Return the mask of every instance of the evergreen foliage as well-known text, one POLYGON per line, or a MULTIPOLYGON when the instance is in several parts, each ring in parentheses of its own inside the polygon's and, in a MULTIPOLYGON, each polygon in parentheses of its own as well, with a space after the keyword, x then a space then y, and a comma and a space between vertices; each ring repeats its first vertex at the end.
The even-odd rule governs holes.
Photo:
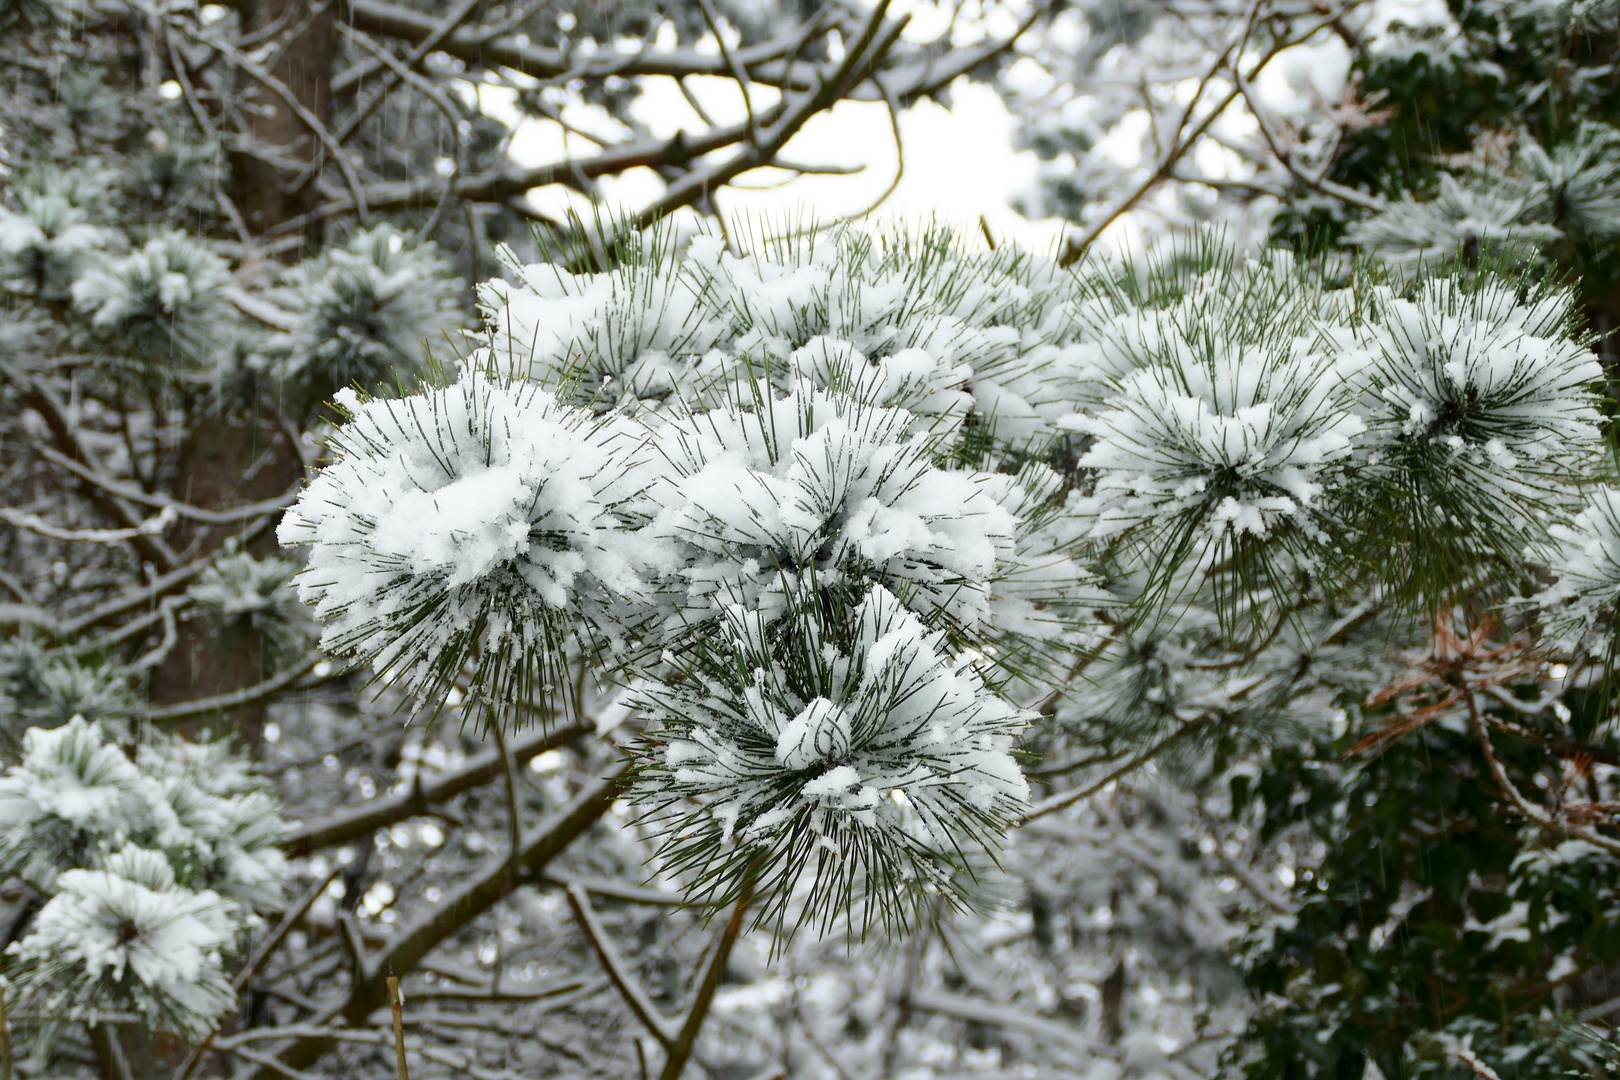
POLYGON ((0 895, 6 1006, 26 1077, 359 1076, 397 1071, 389 976, 404 983, 402 1055, 414 1076, 937 1078, 1531 1080, 1614 1071, 1620 782, 1612 664, 1620 534, 1609 423, 1616 159, 1610 0, 1451 0, 1446 4, 1095 0, 1011 12, 962 10, 927 44, 885 5, 404 3, 256 0, 225 6, 0 2, 0 895), (732 179, 819 169, 783 149, 803 124, 854 97, 898 111, 966 73, 1001 81, 1045 163, 1040 203, 1076 219, 1071 246, 1048 257, 948 232, 738 221, 722 215, 732 179), (544 209, 636 167, 658 190, 639 211, 564 224, 544 209), (1224 221, 1130 260, 1100 257, 1100 230, 1124 212, 1140 224, 1224 221), (510 99, 525 125, 561 135, 568 159, 520 165, 498 111, 510 99), (646 104, 694 103, 681 133, 655 137, 646 104), (738 94, 734 116, 708 97, 718 81, 738 94))

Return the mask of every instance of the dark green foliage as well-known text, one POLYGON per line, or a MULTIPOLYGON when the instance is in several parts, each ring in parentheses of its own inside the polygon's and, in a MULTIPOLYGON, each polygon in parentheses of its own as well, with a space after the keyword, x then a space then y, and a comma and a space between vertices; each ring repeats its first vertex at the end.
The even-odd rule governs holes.
MULTIPOLYGON (((1300 829, 1324 850, 1323 859, 1292 890, 1298 912, 1252 940, 1248 981, 1262 1009, 1231 1058, 1248 1080, 1361 1080, 1369 1061, 1389 1080, 1475 1077, 1453 1051, 1454 1040, 1469 1038, 1474 1052, 1505 1080, 1538 1080, 1592 1064, 1573 1019, 1583 988, 1574 974, 1620 962, 1620 866, 1612 856, 1577 841, 1557 842, 1530 828, 1506 805, 1487 771, 1475 735, 1461 724, 1437 722, 1373 753, 1345 756, 1356 733, 1309 747, 1274 750, 1257 782, 1235 782, 1234 802, 1255 808, 1268 838, 1300 829)), ((1556 777, 1555 758, 1530 742, 1498 738, 1495 749, 1522 790, 1539 792, 1535 777, 1556 777)))

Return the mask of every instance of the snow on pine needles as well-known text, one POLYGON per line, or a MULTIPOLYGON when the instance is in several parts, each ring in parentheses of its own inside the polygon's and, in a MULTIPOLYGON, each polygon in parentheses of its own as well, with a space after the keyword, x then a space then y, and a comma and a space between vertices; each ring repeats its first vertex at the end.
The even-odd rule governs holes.
MULTIPOLYGON (((584 660, 637 699, 634 799, 662 840, 660 863, 716 903, 761 887, 777 930, 905 924, 929 895, 970 899, 1027 795, 1012 753, 1038 701, 1108 641, 1111 623, 1165 615, 1140 609, 1196 594, 1221 617, 1297 588, 1353 588, 1376 576, 1412 499, 1470 477, 1475 508, 1513 501, 1512 547, 1540 550, 1572 504, 1552 473, 1591 460, 1595 360, 1568 332, 1564 293, 1521 293, 1466 274, 1399 289, 1372 266, 1338 280, 1282 254, 1244 260, 1209 243, 1139 271, 1094 261, 1069 270, 1009 249, 971 254, 944 233, 874 239, 846 229, 735 254, 716 238, 619 237, 601 273, 511 264, 511 280, 480 287, 486 331, 453 382, 393 399, 347 399, 332 463, 285 518, 280 538, 309 551, 299 588, 325 626, 325 644, 438 705, 464 670, 487 720, 512 723, 512 706, 552 693, 561 665, 584 660), (1192 592, 1163 589, 1178 574, 1192 592)), ((1418 569, 1444 564, 1468 538, 1442 531, 1418 569)))

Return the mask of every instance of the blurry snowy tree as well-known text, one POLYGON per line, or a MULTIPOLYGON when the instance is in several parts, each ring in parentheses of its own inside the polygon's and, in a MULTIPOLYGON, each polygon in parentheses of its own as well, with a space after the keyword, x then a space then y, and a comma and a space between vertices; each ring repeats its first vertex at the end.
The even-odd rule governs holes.
MULTIPOLYGON (((1570 291, 1476 249, 1456 268, 1247 257, 1191 240, 1142 268, 966 248, 948 236, 738 235, 651 223, 772 162, 794 130, 844 97, 904 104, 1005 58, 1002 38, 949 52, 903 39, 887 9, 372 3, 179 6, 94 0, 0 0, 5 199, 0 214, 4 641, 0 702, 10 768, 0 782, 9 1022, 23 1075, 345 1077, 394 1071, 388 976, 401 978, 411 1077, 1207 1078, 1226 1060, 1262 1076, 1539 1078, 1590 1065, 1602 1036, 1569 1016, 1612 995, 1613 692, 1605 678, 1620 587, 1620 512, 1606 446, 1604 374, 1570 291), (573 230, 539 218, 523 193, 555 182, 580 189, 642 166, 662 179, 646 212, 573 230), (712 92, 717 80, 751 103, 745 119, 658 139, 638 120, 638 95, 712 92), (469 104, 475 85, 594 150, 539 169, 511 164, 508 131, 469 104)), ((1293 28, 1256 3, 1206 84, 1337 10, 1301 2, 1293 28)))

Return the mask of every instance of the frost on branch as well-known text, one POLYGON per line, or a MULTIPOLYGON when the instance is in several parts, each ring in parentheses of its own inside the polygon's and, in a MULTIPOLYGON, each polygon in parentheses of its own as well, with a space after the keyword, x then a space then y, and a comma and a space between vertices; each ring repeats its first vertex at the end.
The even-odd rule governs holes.
POLYGON ((1553 526, 1554 544, 1549 566, 1558 580, 1535 598, 1546 641, 1555 648, 1574 653, 1589 650, 1597 657, 1606 657, 1614 646, 1615 620, 1620 604, 1620 489, 1605 487, 1593 492, 1584 510, 1568 525, 1553 526))
POLYGON ((278 528, 282 544, 308 546, 310 556, 297 588, 324 625, 322 647, 385 673, 415 699, 440 704, 466 666, 471 666, 470 697, 487 707, 537 699, 554 688, 555 666, 580 637, 599 631, 611 640, 619 631, 602 616, 611 604, 642 592, 640 548, 625 527, 623 508, 631 494, 640 435, 559 402, 536 383, 505 384, 469 371, 453 386, 401 399, 341 400, 352 416, 332 440, 333 464, 312 482, 278 528))
POLYGON ((960 899, 975 864, 987 857, 991 841, 1016 818, 1028 796, 1025 780, 1010 750, 1029 718, 987 688, 969 660, 951 657, 939 634, 933 633, 890 592, 877 585, 851 610, 813 602, 774 623, 739 605, 726 609, 714 648, 704 650, 678 680, 641 683, 634 696, 651 727, 633 798, 652 810, 664 833, 662 856, 673 871, 691 874, 698 893, 712 900, 733 897, 750 882, 769 898, 766 919, 828 927, 848 917, 854 927, 908 925, 931 894, 960 899))
POLYGON ((734 603, 777 615, 799 587, 863 590, 865 580, 883 583, 932 624, 942 619, 979 630, 988 619, 991 584, 1011 548, 1015 521, 972 472, 938 467, 938 441, 912 432, 913 416, 903 410, 876 406, 802 385, 793 393, 778 397, 765 384, 740 389, 737 404, 665 424, 654 437, 668 469, 649 492, 658 512, 651 528, 655 542, 678 551, 675 585, 685 591, 682 620, 704 619, 734 603))

